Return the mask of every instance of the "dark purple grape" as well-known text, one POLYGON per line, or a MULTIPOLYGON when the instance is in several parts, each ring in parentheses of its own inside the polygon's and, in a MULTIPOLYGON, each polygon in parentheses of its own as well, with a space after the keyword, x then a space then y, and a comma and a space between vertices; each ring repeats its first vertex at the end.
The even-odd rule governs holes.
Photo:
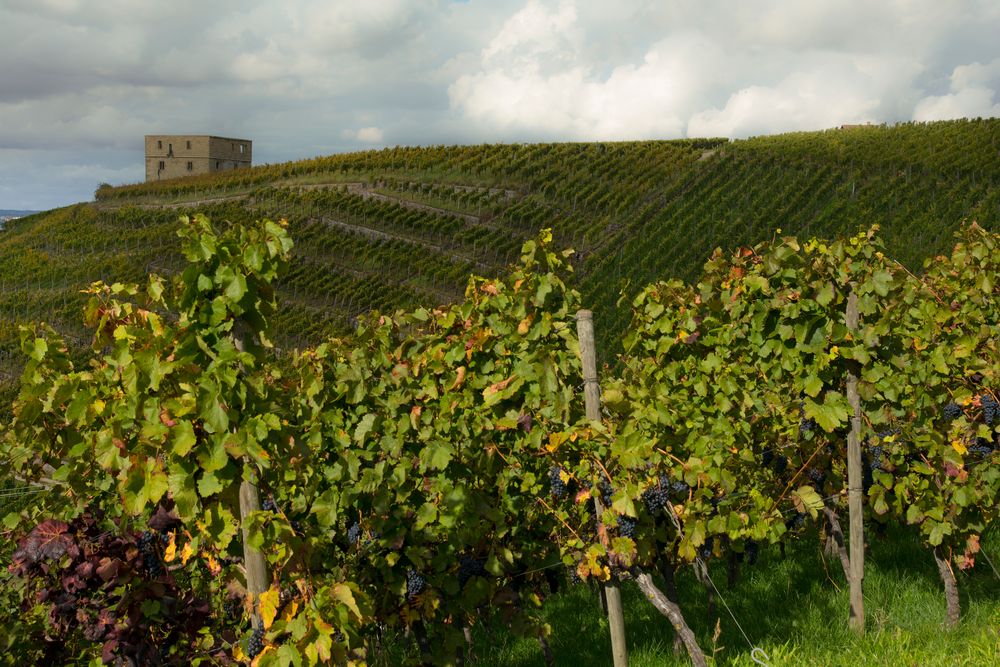
POLYGON ((264 649, 264 645, 263 641, 264 631, 262 627, 255 627, 247 644, 247 655, 251 660, 261 653, 264 649))
POLYGON ((949 420, 953 420, 963 415, 963 409, 956 403, 950 402, 944 406, 942 413, 945 419, 949 420))
POLYGON ((561 475, 562 471, 560 467, 556 466, 552 466, 549 471, 549 475, 550 487, 552 495, 557 498, 563 498, 567 493, 568 489, 566 484, 563 480, 561 475))
POLYGON ((624 537, 635 539, 637 523, 634 518, 627 516, 618 516, 618 522, 619 534, 624 537))
POLYGON ((656 482, 642 493, 641 498, 649 514, 654 516, 666 506, 669 501, 668 488, 669 490, 669 481, 664 475, 656 482))
POLYGON ((986 424, 992 426, 996 420, 1000 405, 996 399, 990 394, 983 394, 980 398, 981 405, 983 410, 983 419, 986 424))
POLYGON ((485 577, 487 573, 484 559, 478 559, 468 556, 462 556, 460 559, 458 575, 458 580, 460 588, 464 586, 472 577, 485 577))
POLYGON ((824 484, 826 479, 826 473, 818 468, 810 467, 806 469, 806 475, 817 488, 821 488, 824 484))
POLYGON ((413 599, 425 590, 426 586, 426 579, 419 573, 412 569, 408 569, 406 576, 406 591, 408 599, 413 599))

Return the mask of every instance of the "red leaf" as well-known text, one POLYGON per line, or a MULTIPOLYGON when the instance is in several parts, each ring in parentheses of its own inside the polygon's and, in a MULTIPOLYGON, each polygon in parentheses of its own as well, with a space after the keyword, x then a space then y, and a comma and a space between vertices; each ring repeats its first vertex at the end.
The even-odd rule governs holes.
POLYGON ((46 520, 34 528, 19 544, 19 548, 13 557, 15 563, 22 562, 37 563, 43 560, 57 560, 67 555, 75 559, 81 553, 73 537, 67 533, 69 527, 66 523, 56 520, 46 520))
POLYGON ((105 582, 107 582, 117 577, 122 568, 123 564, 121 559, 105 557, 101 559, 101 563, 96 570, 97 575, 105 582))

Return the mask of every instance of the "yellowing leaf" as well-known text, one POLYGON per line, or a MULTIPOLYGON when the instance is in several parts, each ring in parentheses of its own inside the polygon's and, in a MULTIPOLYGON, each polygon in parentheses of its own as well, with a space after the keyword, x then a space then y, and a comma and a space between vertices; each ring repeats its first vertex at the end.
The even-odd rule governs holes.
POLYGON ((522 336, 528 333, 533 319, 533 315, 529 315, 522 320, 519 324, 517 330, 518 334, 522 336))
POLYGON ((554 432, 549 434, 548 443, 545 448, 551 453, 553 453, 558 450, 559 446, 566 441, 567 437, 565 433, 561 432, 554 432))
POLYGON ((294 600, 286 605, 282 613, 282 618, 287 621, 294 619, 297 614, 300 605, 298 601, 294 600))
POLYGON ((190 541, 183 546, 181 553, 181 562, 186 565, 190 558, 194 555, 195 551, 190 541))
POLYGON ((93 402, 93 407, 96 414, 100 414, 103 413, 106 404, 102 399, 98 399, 93 402))
POLYGON ((164 551, 164 561, 168 563, 173 561, 175 559, 177 550, 176 539, 176 533, 171 533, 170 536, 169 541, 164 551))
POLYGON ((956 439, 951 442, 951 445, 956 452, 961 455, 965 455, 968 450, 967 446, 960 440, 956 439))
POLYGON ((277 614, 278 607, 280 603, 280 593, 276 588, 272 588, 262 593, 259 599, 259 609, 265 631, 270 628, 277 614))
POLYGON ((337 584, 332 589, 333 596, 342 603, 358 618, 362 618, 362 614, 355 600, 353 593, 349 587, 343 584, 337 584))

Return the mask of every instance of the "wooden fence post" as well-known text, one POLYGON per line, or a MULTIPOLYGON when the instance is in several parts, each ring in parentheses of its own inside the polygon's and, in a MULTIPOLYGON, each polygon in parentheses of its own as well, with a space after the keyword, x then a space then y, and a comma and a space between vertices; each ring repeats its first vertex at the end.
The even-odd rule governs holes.
MULTIPOLYGON (((252 624, 254 628, 262 628, 262 619, 260 613, 260 596, 270 588, 270 580, 266 562, 263 553, 251 546, 249 542, 249 531, 247 524, 250 513, 261 510, 258 488, 253 482, 245 479, 241 483, 239 491, 239 503, 243 543, 245 573, 248 593, 253 601, 252 624)), ((237 349, 241 352, 245 350, 245 334, 243 323, 238 321, 235 326, 234 343, 237 349)))
MULTIPOLYGON (((577 330, 583 366, 584 389, 586 412, 587 418, 594 421, 601 421, 600 388, 597 375, 595 342, 592 311, 580 309, 577 313, 577 330)), ((606 601, 610 629, 614 667, 627 667, 628 662, 625 629, 620 586, 617 580, 612 579, 603 586, 606 601)), ((598 494, 594 499, 598 522, 603 512, 603 508, 598 494)))
MULTIPOLYGON (((863 634, 865 628, 862 584, 864 573, 863 500, 862 463, 860 443, 861 419, 861 408, 858 390, 858 373, 851 362, 847 377, 847 396, 851 411, 851 426, 848 436, 848 485, 850 549, 850 608, 849 625, 857 634, 863 634)), ((847 299, 846 326, 852 334, 857 330, 859 317, 856 293, 852 286, 847 299)))
POLYGON ((262 621, 260 614, 260 595, 267 591, 270 585, 269 575, 266 561, 262 552, 252 547, 249 543, 249 532, 246 523, 251 512, 260 510, 260 502, 257 486, 249 481, 245 480, 240 484, 239 500, 242 528, 245 572, 248 592, 252 597, 253 603, 252 623, 255 628, 261 627, 262 621))

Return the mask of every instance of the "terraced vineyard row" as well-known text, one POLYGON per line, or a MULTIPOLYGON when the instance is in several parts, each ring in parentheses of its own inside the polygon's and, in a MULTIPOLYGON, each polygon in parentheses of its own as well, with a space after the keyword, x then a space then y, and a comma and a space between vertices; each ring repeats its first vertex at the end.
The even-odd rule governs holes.
POLYGON ((1000 229, 1000 119, 794 133, 732 142, 720 139, 605 143, 403 147, 334 156, 176 180, 99 189, 97 204, 74 206, 12 222, 0 236, 0 349, 13 344, 18 323, 45 318, 65 332, 79 331, 80 289, 96 279, 135 281, 148 271, 172 273, 182 260, 173 248, 177 216, 199 210, 220 221, 243 222, 262 217, 287 218, 297 244, 292 258, 297 268, 278 288, 288 301, 276 320, 286 342, 311 341, 332 332, 346 333, 359 312, 452 301, 463 293, 469 274, 502 275, 525 240, 550 227, 557 246, 575 249, 573 282, 598 319, 599 349, 614 351, 629 314, 618 305, 621 291, 665 277, 694 278, 712 249, 749 245, 782 232, 835 237, 876 223, 892 255, 914 269, 925 256, 942 251, 963 219, 974 219, 986 229, 1000 229))

